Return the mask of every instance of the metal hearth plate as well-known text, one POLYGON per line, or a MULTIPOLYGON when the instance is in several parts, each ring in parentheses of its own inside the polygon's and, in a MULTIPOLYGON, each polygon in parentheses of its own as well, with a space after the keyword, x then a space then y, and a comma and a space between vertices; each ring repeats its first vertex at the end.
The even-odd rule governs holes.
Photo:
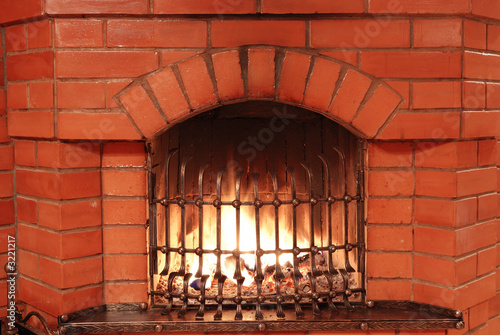
POLYGON ((464 324, 461 311, 446 309, 433 306, 409 302, 377 302, 371 307, 358 307, 352 312, 339 308, 339 314, 332 314, 327 310, 318 316, 313 314, 311 309, 304 309, 304 317, 297 320, 294 310, 285 310, 285 319, 277 319, 275 310, 263 310, 264 320, 255 320, 255 310, 243 310, 243 320, 234 321, 234 311, 226 310, 221 320, 214 321, 215 310, 206 310, 203 320, 195 319, 196 311, 189 311, 183 318, 179 318, 174 310, 170 315, 162 315, 162 309, 140 310, 145 305, 135 304, 114 304, 99 306, 59 317, 59 330, 66 334, 93 334, 131 332, 181 332, 268 331, 299 331, 322 330, 394 330, 398 329, 413 330, 440 329, 462 329, 464 324))

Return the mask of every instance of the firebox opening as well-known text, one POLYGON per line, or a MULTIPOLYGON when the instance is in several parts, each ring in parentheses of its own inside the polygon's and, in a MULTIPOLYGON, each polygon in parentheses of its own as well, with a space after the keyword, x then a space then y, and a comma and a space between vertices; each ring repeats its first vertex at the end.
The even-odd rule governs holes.
POLYGON ((318 315, 323 307, 335 313, 338 307, 350 309, 364 301, 363 158, 363 143, 341 126, 322 116, 297 107, 268 102, 248 102, 223 107, 201 114, 171 128, 153 142, 151 159, 150 264, 152 306, 165 308, 165 313, 176 311, 181 318, 192 308, 197 317, 204 318, 205 310, 216 309, 213 319, 220 319, 226 310, 233 310, 236 319, 242 319, 242 307, 252 311, 257 319, 263 319, 262 309, 273 309, 277 318, 285 318, 284 308, 294 309, 298 318, 308 310, 318 315))

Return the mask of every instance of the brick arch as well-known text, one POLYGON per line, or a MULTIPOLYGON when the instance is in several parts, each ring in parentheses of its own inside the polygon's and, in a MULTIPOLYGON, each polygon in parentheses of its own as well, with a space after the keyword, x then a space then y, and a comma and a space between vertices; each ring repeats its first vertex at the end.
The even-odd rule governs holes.
POLYGON ((339 123, 357 135, 364 138, 375 138, 391 117, 402 101, 401 97, 381 80, 365 74, 350 65, 331 58, 300 50, 267 46, 251 46, 249 47, 218 50, 197 55, 175 63, 139 78, 115 97, 116 101, 123 107, 133 121, 144 138, 149 139, 160 132, 187 118, 222 105, 252 100, 269 100, 294 105, 317 112, 339 123))

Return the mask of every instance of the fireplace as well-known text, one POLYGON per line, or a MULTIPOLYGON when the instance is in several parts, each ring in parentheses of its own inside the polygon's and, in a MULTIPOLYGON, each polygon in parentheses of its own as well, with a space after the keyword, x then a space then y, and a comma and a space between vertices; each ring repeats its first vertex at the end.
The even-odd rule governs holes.
POLYGON ((25 0, 0 3, 0 224, 4 264, 15 254, 16 271, 3 275, 0 284, 12 294, 0 304, 3 317, 15 303, 18 328, 55 330, 62 333, 292 331, 309 332, 341 330, 347 334, 407 335, 421 331, 434 335, 491 334, 500 328, 498 206, 498 82, 500 9, 495 1, 320 1, 242 0, 238 1, 154 0, 25 0))
POLYGON ((230 105, 188 120, 172 128, 153 142, 151 164, 150 253, 152 306, 163 304, 167 314, 176 311, 179 316, 184 316, 190 306, 198 307, 196 318, 204 319, 205 308, 217 306, 214 320, 222 320, 223 308, 235 309, 235 320, 243 320, 242 307, 253 312, 256 320, 263 320, 262 308, 273 304, 277 318, 285 318, 284 305, 293 305, 296 317, 305 317, 301 305, 308 305, 314 314, 321 315, 319 304, 327 304, 332 313, 338 312, 335 303, 340 303, 350 310, 364 302, 364 249, 363 142, 332 121, 298 108, 266 102, 230 105))

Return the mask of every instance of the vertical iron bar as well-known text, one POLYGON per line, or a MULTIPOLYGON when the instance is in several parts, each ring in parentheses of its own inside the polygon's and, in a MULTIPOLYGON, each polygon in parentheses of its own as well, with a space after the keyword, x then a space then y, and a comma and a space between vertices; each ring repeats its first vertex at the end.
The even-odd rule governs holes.
POLYGON ((338 148, 334 146, 332 147, 339 155, 343 172, 344 184, 344 197, 343 201, 344 205, 344 238, 345 236, 344 242, 345 250, 344 248, 345 254, 345 268, 347 272, 355 272, 354 268, 350 265, 349 258, 349 221, 348 223, 349 215, 349 203, 351 198, 348 194, 348 189, 347 170, 345 156, 343 152, 338 148))
POLYGON ((333 264, 333 256, 332 254, 335 250, 334 245, 333 247, 332 229, 331 206, 335 200, 332 196, 331 188, 330 173, 330 164, 327 158, 322 155, 317 155, 322 161, 324 166, 325 176, 324 191, 327 202, 326 218, 327 226, 328 248, 328 257, 327 257, 329 273, 333 275, 334 274, 338 273, 333 264))
MULTIPOLYGON (((281 254, 280 244, 279 237, 280 237, 279 230, 279 206, 275 206, 274 212, 275 220, 275 270, 275 282, 277 309, 277 318, 284 318, 285 316, 282 307, 283 298, 281 295, 281 282, 284 278, 281 268, 279 258, 281 254)), ((271 177, 273 185, 274 202, 279 202, 278 193, 278 188, 277 175, 275 170, 270 170, 269 173, 271 177)))
POLYGON ((347 310, 352 311, 354 311, 354 307, 350 304, 349 299, 348 299, 351 294, 349 287, 348 289, 348 284, 349 280, 348 273, 347 271, 343 269, 339 269, 339 273, 341 274, 343 282, 343 298, 344 304, 347 310))
POLYGON ((196 249, 196 253, 199 257, 199 266, 197 271, 194 277, 198 278, 202 277, 203 273, 203 243, 204 227, 203 196, 203 185, 204 173, 209 164, 204 162, 200 168, 198 178, 198 198, 195 203, 199 208, 198 221, 199 238, 198 247, 196 249))
MULTIPOLYGON (((149 251, 149 264, 150 286, 150 292, 153 292, 155 290, 154 283, 154 275, 158 273, 158 265, 157 258, 158 254, 157 247, 157 231, 156 210, 157 204, 153 202, 156 197, 156 180, 155 175, 152 170, 151 146, 149 142, 146 147, 147 147, 147 158, 148 180, 148 192, 149 214, 148 222, 149 222, 148 229, 149 227, 149 242, 150 246, 149 251)), ((153 306, 154 304, 154 297, 152 294, 150 297, 150 305, 153 306)))
POLYGON ((188 156, 183 159, 181 166, 180 175, 181 183, 180 185, 181 197, 178 201, 178 204, 181 208, 181 249, 178 251, 181 256, 181 266, 179 270, 180 275, 184 275, 186 267, 186 210, 185 205, 186 201, 185 196, 185 184, 186 168, 187 164, 194 156, 188 156))
POLYGON ((215 273, 214 278, 218 280, 222 278, 221 261, 221 205, 222 207, 221 193, 222 177, 226 170, 225 167, 221 167, 218 172, 217 179, 216 194, 216 198, 213 203, 216 208, 216 213, 217 219, 216 217, 217 223, 216 221, 217 226, 216 230, 216 248, 214 252, 217 258, 217 264, 215 273))
MULTIPOLYGON (((293 263, 294 271, 293 276, 295 309, 297 318, 301 318, 304 317, 304 313, 301 308, 299 301, 303 298, 299 292, 299 279, 303 277, 299 270, 298 265, 298 258, 297 258, 300 253, 300 249, 297 245, 297 215, 296 206, 292 203, 292 228, 293 250, 293 263)), ((296 185, 294 171, 293 167, 289 166, 287 169, 290 179, 291 183, 292 199, 296 199, 296 185)))
POLYGON ((196 319, 203 319, 204 315, 205 305, 206 284, 209 277, 209 275, 202 275, 201 278, 200 294, 198 297, 198 301, 200 302, 200 306, 198 311, 196 315, 196 319))
POLYGON ((336 297, 336 293, 334 285, 334 279, 332 274, 330 273, 326 273, 325 271, 325 275, 329 284, 329 286, 330 292, 327 301, 328 299, 328 303, 330 310, 330 312, 333 314, 338 314, 338 310, 335 305, 333 299, 334 298, 336 297))
POLYGON ((187 273, 184 275, 183 282, 183 292, 180 297, 180 299, 183 303, 181 310, 179 310, 178 314, 178 318, 182 318, 185 316, 188 306, 188 295, 189 279, 191 278, 192 274, 193 273, 187 273))
POLYGON ((360 246, 358 250, 358 270, 361 275, 361 281, 360 285, 363 289, 362 294, 363 301, 366 293, 364 289, 365 277, 365 234, 364 224, 365 220, 364 215, 364 173, 364 158, 365 142, 360 140, 359 143, 359 162, 360 160, 359 172, 357 180, 358 184, 357 191, 359 199, 357 204, 358 210, 356 221, 357 222, 358 236, 358 243, 360 246))
POLYGON ((224 301, 223 294, 223 289, 224 283, 227 277, 223 275, 218 280, 218 295, 216 296, 216 300, 217 304, 218 304, 216 313, 214 316, 214 320, 220 320, 222 319, 222 315, 223 299, 224 301))
POLYGON ((260 238, 260 209, 263 205, 262 201, 259 198, 258 189, 258 185, 259 173, 253 173, 252 175, 253 179, 254 191, 255 220, 256 232, 256 274, 254 278, 256 282, 257 288, 257 294, 256 309, 255 318, 262 321, 263 317, 261 306, 265 299, 262 295, 262 283, 264 278, 262 270, 262 266, 261 257, 263 254, 263 250, 261 249, 260 238))
POLYGON ((164 268, 160 274, 161 276, 165 276, 169 273, 170 259, 170 249, 169 251, 170 243, 170 214, 168 201, 169 199, 169 173, 170 161, 173 155, 177 153, 179 149, 174 149, 169 152, 165 161, 164 172, 165 170, 164 191, 164 200, 163 204, 165 208, 165 264, 164 268))
POLYGON ((233 279, 236 279, 237 283, 237 295, 234 300, 237 305, 235 320, 242 320, 242 315, 241 305, 242 299, 241 297, 242 293, 242 285, 245 279, 242 275, 241 270, 241 245, 240 240, 241 236, 240 232, 241 226, 241 207, 241 201, 240 197, 241 193, 241 178, 244 171, 236 171, 235 194, 235 199, 232 204, 236 211, 236 249, 233 253, 236 259, 235 273, 234 274, 233 279))
POLYGON ((312 305, 313 313, 317 315, 320 314, 318 303, 318 299, 319 297, 316 291, 316 283, 317 279, 316 277, 321 275, 321 272, 317 270, 315 262, 315 257, 318 252, 318 248, 315 244, 314 219, 314 207, 318 200, 314 197, 312 188, 313 184, 313 174, 310 165, 305 162, 300 163, 306 171, 308 178, 309 207, 309 229, 310 235, 309 239, 310 255, 311 272, 309 274, 311 284, 312 300, 312 305))

